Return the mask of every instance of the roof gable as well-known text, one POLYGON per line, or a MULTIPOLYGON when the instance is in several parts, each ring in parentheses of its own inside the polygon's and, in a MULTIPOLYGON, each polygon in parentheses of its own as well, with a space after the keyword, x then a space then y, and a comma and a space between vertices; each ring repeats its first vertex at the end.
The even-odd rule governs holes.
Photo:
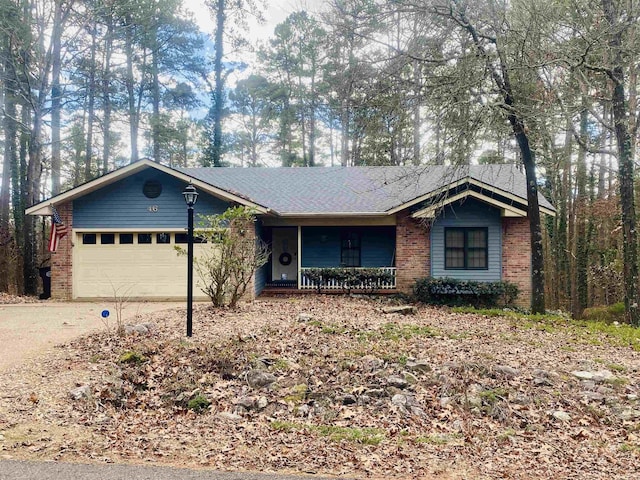
POLYGON ((83 196, 112 184, 146 169, 151 168, 161 171, 187 183, 192 183, 197 187, 210 194, 227 201, 234 202, 251 207, 262 213, 266 213, 268 209, 261 205, 256 204, 239 195, 219 189, 214 185, 208 184, 177 170, 159 164, 150 160, 144 159, 106 174, 44 201, 27 208, 25 213, 29 215, 52 215, 52 206, 72 201, 83 196))

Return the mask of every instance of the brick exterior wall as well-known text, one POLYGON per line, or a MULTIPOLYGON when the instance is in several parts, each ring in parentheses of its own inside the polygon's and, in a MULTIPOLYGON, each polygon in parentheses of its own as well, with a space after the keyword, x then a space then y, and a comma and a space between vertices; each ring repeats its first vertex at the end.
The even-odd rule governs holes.
POLYGON ((397 215, 396 240, 396 259, 397 275, 396 284, 397 290, 409 294, 416 279, 430 275, 430 227, 420 220, 411 218, 408 212, 402 212, 397 215))
POLYGON ((73 225, 73 210, 72 203, 69 202, 57 207, 58 212, 63 222, 68 228, 68 234, 61 238, 56 252, 51 254, 51 294, 53 299, 64 300, 71 300, 73 293, 72 273, 73 241, 72 227, 73 225))
POLYGON ((530 308, 531 296, 531 263, 530 234, 529 221, 527 217, 521 218, 510 218, 506 217, 502 219, 502 237, 503 242, 502 255, 502 277, 504 281, 509 281, 519 286, 520 293, 516 301, 516 305, 526 308, 530 308))

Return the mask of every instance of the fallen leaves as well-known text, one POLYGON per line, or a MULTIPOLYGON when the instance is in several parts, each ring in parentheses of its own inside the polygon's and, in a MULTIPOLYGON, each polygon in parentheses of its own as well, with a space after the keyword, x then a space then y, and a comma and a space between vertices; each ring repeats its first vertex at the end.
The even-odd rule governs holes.
POLYGON ((14 456, 82 460, 140 460, 223 469, 309 472, 374 478, 481 478, 636 478, 638 474, 639 352, 604 342, 575 346, 575 330, 548 332, 521 326, 509 319, 420 307, 415 315, 382 314, 383 303, 365 299, 310 297, 259 301, 234 311, 199 306, 195 311, 193 340, 183 339, 183 311, 162 312, 139 319, 156 325, 147 332, 118 337, 105 333, 87 336, 59 350, 56 355, 38 366, 38 372, 18 371, 1 379, 10 395, 0 395, 0 449, 14 456), (56 435, 25 435, 20 441, 7 434, 13 425, 33 425, 36 433, 44 423, 59 426, 56 435), (70 390, 86 387, 75 401, 69 398, 70 390), (615 367, 615 374, 603 366, 602 358, 615 367))

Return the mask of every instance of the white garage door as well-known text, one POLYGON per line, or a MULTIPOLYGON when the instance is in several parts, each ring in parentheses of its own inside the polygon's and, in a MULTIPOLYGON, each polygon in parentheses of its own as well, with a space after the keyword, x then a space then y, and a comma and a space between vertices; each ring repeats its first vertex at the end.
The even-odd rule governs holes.
MULTIPOLYGON (((186 234, 171 232, 111 233, 80 232, 75 234, 73 253, 73 298, 88 298, 146 298, 155 300, 168 299, 186 299, 187 263, 187 256, 179 256, 175 249, 176 244, 186 249, 186 234)), ((205 298, 198 286, 199 278, 194 270, 194 298, 205 298)), ((209 246, 196 244, 194 249, 196 256, 199 250, 209 246)))

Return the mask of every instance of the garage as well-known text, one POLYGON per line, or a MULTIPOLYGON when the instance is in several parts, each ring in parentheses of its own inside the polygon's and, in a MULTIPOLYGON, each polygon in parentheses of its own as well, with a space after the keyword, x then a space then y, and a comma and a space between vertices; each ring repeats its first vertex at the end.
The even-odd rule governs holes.
MULTIPOLYGON (((143 298, 157 300, 185 299, 186 293, 187 262, 185 256, 178 255, 175 246, 182 246, 186 249, 186 233, 166 231, 160 232, 118 232, 74 231, 73 263, 73 299, 108 298, 143 298)), ((196 273, 194 280, 196 287, 194 291, 195 296, 205 298, 198 286, 199 280, 196 273)), ((194 251, 196 256, 205 245, 195 244, 194 251)))

